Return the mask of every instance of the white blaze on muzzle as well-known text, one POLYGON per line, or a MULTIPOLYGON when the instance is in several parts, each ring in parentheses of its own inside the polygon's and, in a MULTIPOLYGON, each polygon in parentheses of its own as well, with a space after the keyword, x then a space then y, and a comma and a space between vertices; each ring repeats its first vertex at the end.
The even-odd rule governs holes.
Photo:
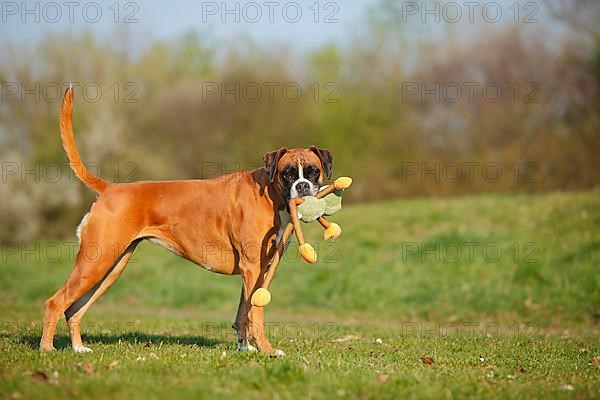
POLYGON ((290 198, 298 198, 299 196, 297 186, 300 183, 307 183, 309 187, 309 194, 313 196, 317 194, 318 188, 312 182, 304 177, 303 172, 303 168, 299 160, 298 163, 298 175, 299 175, 298 179, 293 182, 291 186, 290 193, 290 198))

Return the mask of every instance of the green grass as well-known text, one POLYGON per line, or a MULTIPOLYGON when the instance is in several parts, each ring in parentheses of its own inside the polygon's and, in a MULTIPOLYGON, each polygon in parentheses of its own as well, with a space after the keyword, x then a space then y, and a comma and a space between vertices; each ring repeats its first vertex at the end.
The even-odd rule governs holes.
POLYGON ((306 226, 306 235, 320 254, 320 262, 312 266, 298 260, 296 248, 292 247, 272 286, 273 301, 267 308, 267 326, 272 343, 287 352, 285 359, 271 359, 263 355, 236 353, 234 333, 229 326, 237 305, 241 279, 210 274, 150 243, 142 244, 118 283, 87 314, 83 324, 84 341, 94 349, 94 354, 72 354, 64 321, 55 342, 60 351, 49 354, 37 353, 44 300, 65 281, 71 267, 72 243, 50 242, 18 247, 3 246, 0 282, 0 395, 5 398, 53 398, 96 397, 142 399, 173 397, 313 398, 526 398, 600 398, 600 191, 538 195, 490 195, 452 199, 417 199, 348 207, 334 218, 345 231, 334 245, 320 240, 321 230, 315 226, 306 226), (435 360, 430 366, 420 359, 426 354, 435 360))

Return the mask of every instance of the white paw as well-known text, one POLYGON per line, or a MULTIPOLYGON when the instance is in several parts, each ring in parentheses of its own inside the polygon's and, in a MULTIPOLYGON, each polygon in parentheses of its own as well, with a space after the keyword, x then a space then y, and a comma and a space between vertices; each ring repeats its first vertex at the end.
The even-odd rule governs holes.
POLYGON ((84 346, 79 346, 77 347, 73 347, 73 351, 76 353, 88 353, 93 352, 92 349, 89 348, 84 346))
POLYGON ((257 348, 249 344, 243 344, 242 342, 238 342, 238 351, 257 352, 258 350, 257 348))
POLYGON ((284 357, 286 355, 285 352, 279 349, 275 349, 274 353, 270 356, 279 358, 280 357, 284 357))

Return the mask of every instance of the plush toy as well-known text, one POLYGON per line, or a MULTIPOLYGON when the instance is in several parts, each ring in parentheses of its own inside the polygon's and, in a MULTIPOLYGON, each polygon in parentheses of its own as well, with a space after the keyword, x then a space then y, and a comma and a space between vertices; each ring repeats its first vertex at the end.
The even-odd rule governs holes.
POLYGON ((343 177, 336 180, 333 185, 326 186, 318 192, 316 196, 307 196, 303 198, 299 198, 291 199, 289 204, 290 214, 295 233, 299 244, 300 253, 305 260, 310 263, 315 263, 317 260, 317 255, 315 250, 310 244, 305 242, 303 233, 300 222, 310 223, 316 220, 325 228, 324 235, 325 240, 338 238, 341 233, 341 228, 337 224, 329 222, 324 216, 329 216, 341 209, 341 198, 343 190, 349 187, 352 182, 351 178, 343 177))
POLYGON ((303 198, 290 199, 289 206, 291 221, 285 228, 280 243, 272 260, 265 273, 262 285, 254 293, 251 299, 252 305, 262 307, 268 304, 272 298, 268 288, 273 278, 283 252, 291 234, 295 232, 299 245, 300 254, 308 263, 315 263, 317 259, 317 253, 311 245, 305 242, 304 235, 300 222, 310 223, 316 220, 324 227, 324 240, 335 239, 341 235, 341 229, 338 225, 327 220, 324 216, 329 216, 341 209, 341 200, 342 192, 352 184, 352 179, 347 177, 337 179, 334 183, 321 189, 316 196, 307 196, 303 198))

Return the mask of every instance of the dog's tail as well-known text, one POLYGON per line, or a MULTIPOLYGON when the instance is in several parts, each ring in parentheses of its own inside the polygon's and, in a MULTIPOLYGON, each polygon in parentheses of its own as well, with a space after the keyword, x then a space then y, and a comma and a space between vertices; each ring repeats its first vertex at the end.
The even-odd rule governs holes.
POLYGON ((96 176, 86 167, 82 161, 75 142, 72 124, 72 116, 74 95, 72 86, 70 86, 65 93, 61 108, 60 117, 60 127, 62 143, 70 163, 70 165, 76 176, 85 184, 96 192, 101 194, 109 183, 96 176))

